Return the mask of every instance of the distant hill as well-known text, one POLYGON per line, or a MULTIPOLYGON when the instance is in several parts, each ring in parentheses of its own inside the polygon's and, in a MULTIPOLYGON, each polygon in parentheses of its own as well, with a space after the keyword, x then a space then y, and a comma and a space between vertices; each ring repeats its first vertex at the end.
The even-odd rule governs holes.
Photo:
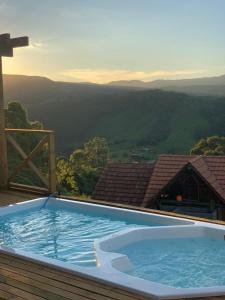
POLYGON ((114 81, 108 84, 111 86, 135 88, 148 89, 160 89, 168 91, 173 91, 186 93, 190 94, 201 95, 210 95, 225 96, 225 75, 221 76, 191 79, 171 80, 157 80, 149 82, 137 81, 138 80, 124 81, 114 81))
POLYGON ((56 142, 59 153, 67 154, 90 138, 96 136, 106 137, 113 152, 113 158, 126 160, 130 154, 139 155, 148 159, 153 159, 158 153, 187 153, 194 143, 202 137, 225 134, 225 97, 209 96, 196 96, 180 93, 157 90, 145 90, 133 88, 86 84, 77 84, 52 81, 46 78, 8 75, 4 77, 5 93, 6 99, 19 101, 29 109, 30 118, 38 120, 44 123, 46 128, 53 128, 56 132, 56 142))
MULTIPOLYGON (((116 93, 124 91, 130 90, 130 88, 122 87, 118 87, 99 85, 88 83, 75 83, 61 82, 53 81, 49 79, 44 77, 34 76, 12 75, 4 75, 4 79, 5 97, 7 101, 12 99, 21 101, 24 104, 28 106, 36 104, 66 101, 68 99, 72 99, 69 97, 78 97, 74 99, 78 99, 85 98, 92 95, 101 93, 107 94, 116 93)), ((133 88, 133 90, 137 90, 137 88, 133 88)))

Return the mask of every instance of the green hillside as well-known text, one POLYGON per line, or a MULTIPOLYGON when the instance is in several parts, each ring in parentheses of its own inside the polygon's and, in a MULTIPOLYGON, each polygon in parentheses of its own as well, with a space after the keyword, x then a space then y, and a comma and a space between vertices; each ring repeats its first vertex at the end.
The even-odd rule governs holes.
POLYGON ((109 114, 104 115, 92 129, 91 134, 105 137, 109 140, 115 156, 126 158, 129 151, 133 152, 147 158, 154 158, 156 154, 165 153, 188 153, 192 145, 201 138, 207 136, 216 134, 220 135, 224 135, 225 126, 223 121, 225 116, 225 99, 198 97, 194 97, 182 94, 171 93, 159 91, 146 91, 144 92, 137 92, 122 98, 120 103, 113 108, 109 114))
POLYGON ((29 110, 30 118, 39 120, 48 128, 54 129, 56 133, 56 141, 58 152, 62 154, 68 154, 89 139, 95 136, 105 137, 108 141, 111 149, 113 158, 127 160, 132 155, 150 159, 154 158, 158 153, 187 153, 194 143, 203 137, 214 135, 225 135, 225 97, 190 96, 186 94, 156 90, 132 90, 112 87, 80 84, 73 84, 59 83, 45 80, 42 86, 40 77, 36 88, 34 76, 31 90, 27 84, 19 84, 17 79, 16 89, 11 80, 6 86, 7 100, 16 100, 22 102, 29 110), (19 97, 15 91, 19 91, 19 97))

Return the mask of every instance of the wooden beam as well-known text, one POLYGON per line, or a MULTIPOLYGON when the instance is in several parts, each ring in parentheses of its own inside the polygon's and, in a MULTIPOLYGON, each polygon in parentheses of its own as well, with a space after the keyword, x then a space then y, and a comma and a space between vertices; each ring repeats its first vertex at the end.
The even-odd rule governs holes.
POLYGON ((2 44, 6 42, 6 41, 10 39, 10 34, 8 33, 3 33, 5 34, 0 34, 0 44, 2 44))
POLYGON ((29 38, 26 36, 10 39, 10 34, 6 33, 7 34, 1 34, 0 37, 0 56, 12 57, 13 55, 13 50, 14 48, 28 46, 29 44, 29 38))
POLYGON ((28 37, 21 37, 13 39, 10 38, 10 34, 8 33, 4 33, 6 34, 0 34, 0 188, 6 188, 7 186, 8 180, 8 176, 7 153, 7 145, 5 127, 5 109, 4 104, 3 81, 2 58, 4 56, 13 56, 13 49, 14 47, 18 47, 27 46, 29 42, 28 37))
POLYGON ((0 188, 5 188, 7 187, 8 177, 7 155, 7 146, 5 132, 5 109, 4 105, 3 86, 2 66, 2 58, 0 55, 0 188))
POLYGON ((17 183, 13 182, 9 182, 9 187, 15 189, 16 189, 21 191, 22 190, 26 192, 33 192, 41 194, 49 194, 49 189, 35 186, 33 186, 22 184, 17 183))
POLYGON ((35 129, 23 129, 11 128, 7 128, 4 130, 8 133, 12 132, 13 133, 35 133, 46 134, 55 132, 53 130, 49 130, 35 129))
POLYGON ((48 187, 48 183, 47 179, 46 179, 35 165, 31 160, 46 142, 48 141, 47 136, 44 137, 33 150, 28 156, 18 144, 12 136, 8 135, 7 134, 7 139, 10 143, 21 156, 24 160, 15 168, 9 179, 10 181, 13 178, 28 164, 31 168, 44 184, 44 185, 48 187))
POLYGON ((55 147, 54 134, 53 132, 49 134, 48 139, 49 145, 48 149, 49 153, 49 163, 48 161, 49 167, 49 188, 51 193, 57 192, 56 191, 56 162, 55 147))
POLYGON ((24 37, 21 37, 10 39, 10 44, 12 48, 21 47, 28 46, 29 44, 29 38, 26 36, 22 36, 24 37))
POLYGON ((1 34, 0 37, 0 56, 12 57, 13 55, 13 49, 10 44, 10 34, 6 33, 7 34, 1 34))

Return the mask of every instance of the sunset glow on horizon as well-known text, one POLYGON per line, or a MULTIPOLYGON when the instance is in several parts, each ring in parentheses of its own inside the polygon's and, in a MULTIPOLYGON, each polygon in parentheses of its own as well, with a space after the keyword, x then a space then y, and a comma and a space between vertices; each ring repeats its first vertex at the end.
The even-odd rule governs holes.
POLYGON ((197 1, 173 0, 166 2, 162 0, 151 0, 129 1, 111 0, 104 2, 100 0, 67 0, 63 1, 55 0, 47 0, 43 2, 20 0, 0 1, 0 21, 1 33, 10 32, 12 37, 19 35, 29 35, 31 43, 29 47, 15 50, 14 58, 4 58, 4 73, 9 74, 17 74, 39 76, 45 76, 54 80, 81 82, 106 83, 119 80, 134 80, 151 81, 157 79, 177 79, 215 76, 225 74, 225 44, 221 30, 225 25, 224 13, 225 9, 225 0, 201 0, 197 1))

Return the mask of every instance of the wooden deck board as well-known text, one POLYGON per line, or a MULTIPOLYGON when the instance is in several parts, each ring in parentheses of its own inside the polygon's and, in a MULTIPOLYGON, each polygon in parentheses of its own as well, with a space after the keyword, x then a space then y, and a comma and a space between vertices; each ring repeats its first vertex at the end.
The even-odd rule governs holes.
MULTIPOLYGON (((31 300, 85 300, 147 300, 152 298, 133 293, 118 287, 113 286, 109 284, 103 283, 96 280, 89 279, 39 263, 0 252, 0 299, 31 300)), ((8 191, 4 192, 0 192, 0 205, 2 206, 18 202, 20 202, 40 197, 36 195, 8 191)), ((199 300, 207 299, 208 300, 225 300, 225 296, 220 297, 196 298, 199 300)))
POLYGON ((11 204, 25 201, 33 199, 40 197, 40 196, 32 194, 19 192, 13 191, 0 191, 0 206, 3 206, 11 204))
MULTIPOLYGON (((118 288, 116 288, 87 279, 50 267, 46 266, 6 254, 0 253, 0 282, 9 285, 9 291, 12 292, 12 289, 20 289, 22 294, 15 294, 19 296, 23 296, 27 300, 27 293, 29 293, 33 296, 29 299, 40 299, 59 300, 70 299, 85 300, 83 299, 92 300, 127 300, 131 299, 138 300, 145 300, 149 299, 148 297, 138 296, 118 288)), ((0 295, 1 297, 1 290, 0 295)))

